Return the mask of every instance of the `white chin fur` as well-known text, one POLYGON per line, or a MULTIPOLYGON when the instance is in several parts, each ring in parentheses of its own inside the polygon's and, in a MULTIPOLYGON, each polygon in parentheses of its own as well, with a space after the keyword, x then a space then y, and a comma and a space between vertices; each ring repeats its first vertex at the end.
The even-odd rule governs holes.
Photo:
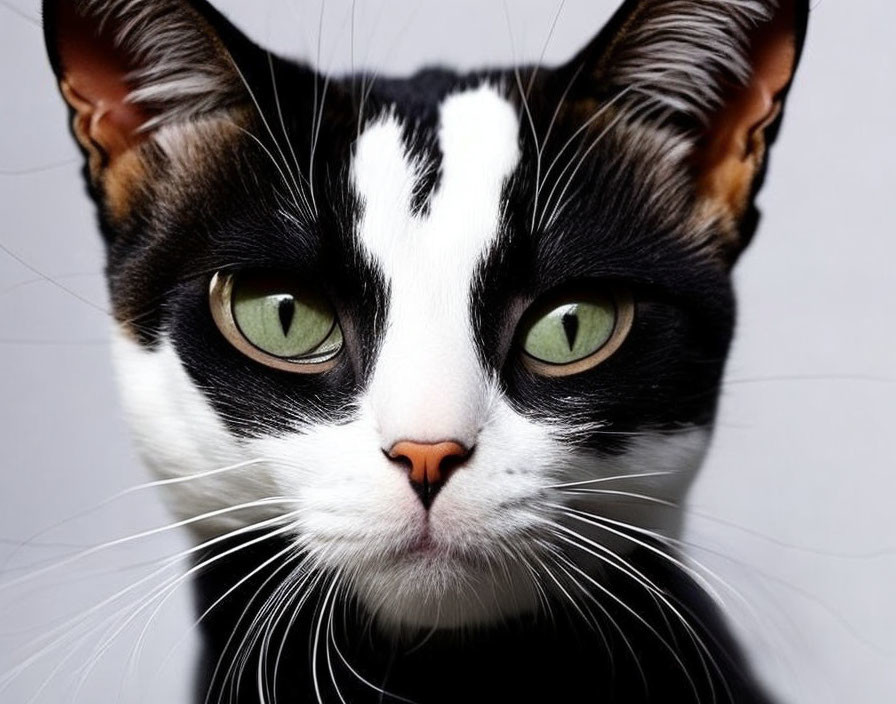
POLYGON ((538 595, 531 577, 519 564, 472 565, 449 557, 435 555, 379 566, 371 565, 364 578, 357 582, 357 596, 384 629, 398 634, 422 630, 443 629, 462 630, 492 624, 522 613, 535 611, 538 606, 538 595))

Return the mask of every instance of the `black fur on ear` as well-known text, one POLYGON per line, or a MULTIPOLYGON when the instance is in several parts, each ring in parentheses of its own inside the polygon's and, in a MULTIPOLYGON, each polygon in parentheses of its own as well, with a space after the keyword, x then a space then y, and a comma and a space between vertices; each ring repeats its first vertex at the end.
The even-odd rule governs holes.
POLYGON ((768 149, 777 136, 783 109, 804 44, 809 12, 809 0, 627 0, 596 39, 557 73, 560 80, 572 85, 568 101, 603 104, 612 103, 629 121, 677 131, 693 142, 691 165, 695 186, 707 210, 730 222, 737 239, 724 245, 732 261, 750 240, 759 218, 752 201, 764 178, 768 149))

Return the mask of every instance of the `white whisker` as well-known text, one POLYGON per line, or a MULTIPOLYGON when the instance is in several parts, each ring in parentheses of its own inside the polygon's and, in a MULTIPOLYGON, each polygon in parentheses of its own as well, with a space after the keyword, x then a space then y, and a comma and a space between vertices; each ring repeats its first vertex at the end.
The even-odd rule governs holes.
MULTIPOLYGON (((551 521, 547 521, 553 528, 582 542, 584 545, 560 536, 563 540, 584 550, 586 545, 594 550, 586 550, 593 556, 616 568, 655 596, 680 622, 696 646, 708 682, 713 691, 713 698, 715 699, 714 685, 706 661, 708 656, 709 662, 718 673, 722 672, 710 650, 703 640, 679 609, 666 597, 661 588, 642 572, 625 560, 617 553, 602 545, 561 524, 551 521)), ((724 687, 728 688, 727 682, 722 678, 724 687)), ((658 550, 661 555, 668 556, 658 550)), ((686 670, 682 663, 682 669, 686 670)), ((693 682, 696 694, 696 686, 693 682)))
POLYGON ((583 486, 605 482, 662 476, 666 476, 674 474, 676 472, 664 471, 656 471, 654 472, 649 472, 630 474, 617 475, 581 481, 549 485, 542 487, 543 490, 583 486))
POLYGON ((107 542, 98 546, 93 547, 37 571, 0 585, 0 591, 14 587, 44 575, 52 571, 60 569, 99 553, 140 540, 158 535, 224 515, 252 508, 289 504, 295 504, 296 500, 285 497, 271 497, 217 509, 206 513, 163 526, 107 542))
MULTIPOLYGON (((292 515, 287 515, 252 525, 246 526, 193 547, 169 560, 160 568, 107 598, 80 614, 33 641, 28 647, 36 646, 42 642, 52 638, 52 641, 0 677, 0 691, 4 690, 23 672, 55 649, 65 644, 73 629, 107 606, 115 602, 169 569, 187 555, 192 554, 224 540, 288 520, 292 515)), ((89 635, 103 628, 108 621, 113 621, 122 613, 126 612, 132 614, 128 621, 116 632, 116 636, 159 595, 164 595, 169 588, 178 586, 199 570, 223 557, 292 529, 292 524, 240 545, 201 563, 182 574, 169 578, 161 586, 154 588, 149 597, 144 597, 145 604, 134 612, 132 605, 124 606, 89 631, 89 635)), ((99 652, 104 652, 111 640, 104 639, 105 646, 99 648, 99 652)), ((74 648, 67 657, 75 653, 74 648)))

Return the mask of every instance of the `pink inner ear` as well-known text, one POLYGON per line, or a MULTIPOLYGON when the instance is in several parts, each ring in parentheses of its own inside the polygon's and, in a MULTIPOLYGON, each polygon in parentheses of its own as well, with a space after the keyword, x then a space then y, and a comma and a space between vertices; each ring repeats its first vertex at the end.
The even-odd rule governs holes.
POLYGON ((718 122, 724 131, 728 132, 742 158, 748 157, 753 149, 752 137, 769 125, 777 116, 779 108, 778 97, 789 83, 793 74, 796 53, 792 33, 775 22, 759 37, 754 45, 752 55, 753 74, 749 83, 721 114, 718 122))
POLYGON ((736 212, 749 191, 749 184, 763 156, 765 128, 775 120, 780 110, 780 95, 790 83, 795 68, 796 50, 794 35, 795 14, 793 2, 784 1, 772 21, 753 37, 750 54, 751 76, 747 84, 729 94, 724 107, 713 118, 701 152, 700 167, 705 187, 709 194, 728 202, 736 212))
POLYGON ((752 95, 750 103, 753 109, 744 121, 750 125, 750 136, 768 126, 775 118, 779 110, 779 96, 789 84, 792 78, 796 61, 796 50, 792 27, 792 14, 786 24, 780 19, 772 24, 755 45, 753 56, 754 74, 750 88, 752 95))
POLYGON ((726 105, 714 120, 710 142, 712 149, 729 152, 718 156, 739 155, 743 158, 749 157, 753 148, 752 137, 776 118, 778 110, 778 95, 789 85, 795 66, 796 50, 794 42, 794 11, 792 2, 784 2, 774 19, 753 38, 749 59, 753 71, 748 83, 729 98, 726 105))
POLYGON ((60 4, 58 22, 58 47, 62 74, 63 92, 78 114, 78 119, 88 138, 112 158, 144 139, 138 128, 149 118, 146 111, 139 106, 125 101, 131 90, 126 78, 134 68, 134 63, 123 49, 115 46, 111 28, 107 25, 100 34, 97 22, 82 16, 75 10, 74 3, 66 2, 60 4))

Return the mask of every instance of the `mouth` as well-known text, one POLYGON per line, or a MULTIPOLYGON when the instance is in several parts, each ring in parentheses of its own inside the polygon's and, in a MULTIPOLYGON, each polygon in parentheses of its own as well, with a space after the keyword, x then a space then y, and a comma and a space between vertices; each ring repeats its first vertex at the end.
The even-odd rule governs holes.
POLYGON ((423 523, 418 533, 406 544, 398 550, 397 555, 398 559, 422 559, 440 556, 447 556, 451 551, 444 546, 439 544, 433 537, 428 517, 423 523))
POLYGON ((447 568, 468 571, 481 571, 487 569, 489 565, 487 551, 453 546, 433 537, 428 525, 413 539, 395 553, 395 561, 406 565, 427 566, 439 570, 447 568))
POLYGON ((437 544, 431 536, 427 528, 418 538, 407 547, 403 554, 407 557, 412 558, 425 558, 446 555, 450 554, 450 552, 437 544))
POLYGON ((375 567, 359 585, 362 602, 372 606, 380 622, 387 628, 408 629, 416 633, 421 629, 453 629, 472 625, 495 623, 521 612, 537 609, 537 593, 527 575, 517 563, 499 564, 494 551, 485 546, 456 546, 421 531, 409 540, 386 561, 378 560, 375 567))

